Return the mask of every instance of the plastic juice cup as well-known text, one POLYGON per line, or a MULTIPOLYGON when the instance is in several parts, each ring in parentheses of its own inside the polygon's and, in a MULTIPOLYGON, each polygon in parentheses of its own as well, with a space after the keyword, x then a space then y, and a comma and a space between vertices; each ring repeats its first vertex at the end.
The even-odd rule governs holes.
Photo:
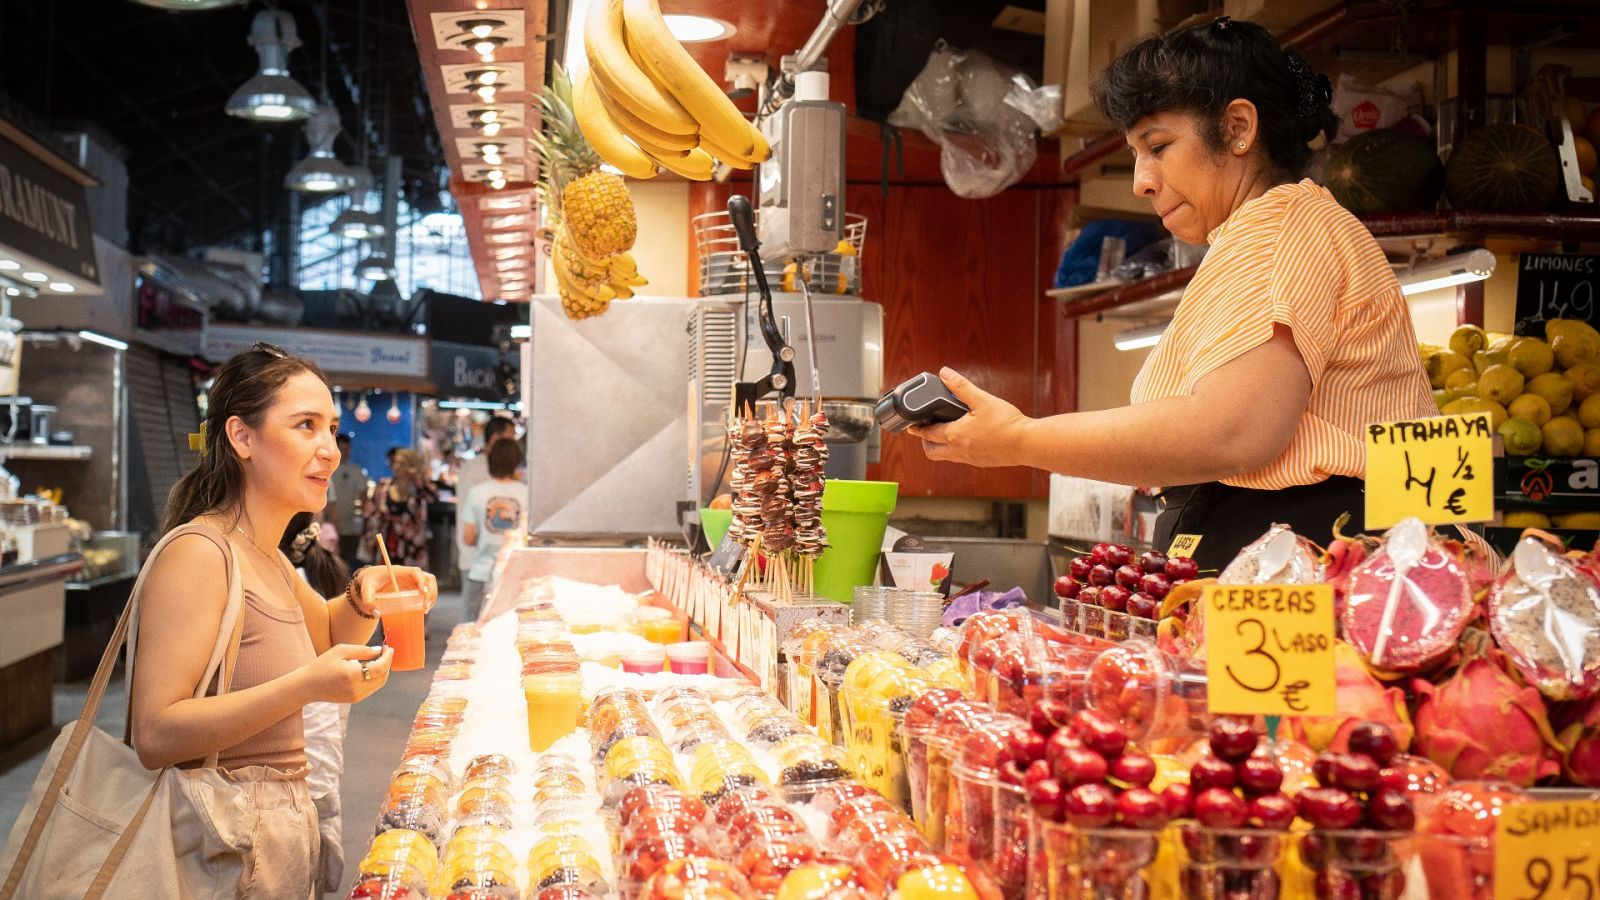
POLYGON ((666 653, 670 670, 679 674, 707 674, 709 663, 709 643, 702 641, 691 641, 671 644, 666 647, 666 653))
POLYGON ((527 710, 529 745, 533 752, 543 752, 559 739, 574 732, 582 705, 579 676, 569 674, 525 675, 523 685, 527 710))
POLYGON ((621 660, 622 671, 638 674, 649 674, 663 671, 663 663, 666 658, 666 650, 657 644, 649 647, 632 648, 623 652, 621 660))
POLYGON ((420 590, 403 590, 399 591, 381 591, 374 595, 374 604, 382 621, 384 632, 384 644, 393 649, 391 671, 405 671, 421 669, 425 664, 425 598, 420 590))

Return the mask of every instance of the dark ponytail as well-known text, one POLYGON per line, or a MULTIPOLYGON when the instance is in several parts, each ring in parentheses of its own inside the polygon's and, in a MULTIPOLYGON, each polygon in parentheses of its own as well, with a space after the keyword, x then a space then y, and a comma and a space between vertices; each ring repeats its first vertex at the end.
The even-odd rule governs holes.
POLYGON ((321 545, 318 540, 320 526, 312 522, 312 513, 302 512, 292 517, 279 544, 279 548, 295 566, 304 570, 307 582, 324 598, 333 597, 346 589, 352 574, 344 561, 321 545))
POLYGON ((315 363, 264 343, 231 357, 217 370, 208 397, 208 412, 201 426, 201 448, 198 463, 175 484, 167 500, 160 529, 161 535, 201 515, 236 511, 244 495, 245 470, 226 435, 226 423, 235 416, 254 429, 260 427, 278 392, 289 379, 302 372, 312 372, 326 385, 328 380, 315 363))
POLYGON ((1098 107, 1115 126, 1125 132, 1146 117, 1165 111, 1191 112, 1200 120, 1207 145, 1214 153, 1226 153, 1227 141, 1221 130, 1222 115, 1230 102, 1243 98, 1257 109, 1259 137, 1274 168, 1285 181, 1301 178, 1312 154, 1336 136, 1339 120, 1329 107, 1333 91, 1327 78, 1312 71, 1298 53, 1283 48, 1268 30, 1256 23, 1222 18, 1143 39, 1128 49, 1097 78, 1094 91, 1098 107))

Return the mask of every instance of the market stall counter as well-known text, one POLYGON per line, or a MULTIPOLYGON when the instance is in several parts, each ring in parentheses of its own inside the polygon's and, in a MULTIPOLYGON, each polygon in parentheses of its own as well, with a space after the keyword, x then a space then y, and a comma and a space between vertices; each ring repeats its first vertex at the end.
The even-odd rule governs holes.
POLYGON ((0 632, 0 749, 5 749, 51 726, 53 719, 53 686, 56 649, 62 644, 65 609, 66 581, 83 568, 83 557, 73 552, 0 568, 0 616, 8 623, 0 632))

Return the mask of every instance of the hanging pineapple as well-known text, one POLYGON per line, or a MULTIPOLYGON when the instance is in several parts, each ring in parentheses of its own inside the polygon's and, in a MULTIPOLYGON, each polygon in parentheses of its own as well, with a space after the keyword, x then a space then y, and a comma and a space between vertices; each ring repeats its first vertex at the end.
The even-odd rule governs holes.
POLYGON ((558 64, 549 85, 541 92, 542 130, 535 140, 541 164, 539 195, 553 229, 552 260, 565 313, 576 320, 604 313, 611 300, 632 297, 634 287, 645 284, 629 251, 637 237, 637 220, 632 202, 622 177, 600 170, 601 160, 580 131, 573 111, 571 82, 558 64))

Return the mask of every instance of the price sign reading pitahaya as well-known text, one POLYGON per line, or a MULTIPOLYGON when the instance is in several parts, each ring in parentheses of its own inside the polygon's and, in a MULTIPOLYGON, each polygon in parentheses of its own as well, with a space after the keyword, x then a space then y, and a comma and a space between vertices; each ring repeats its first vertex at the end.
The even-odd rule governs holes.
POLYGON ((1544 801, 1503 806, 1496 821, 1494 897, 1498 900, 1555 900, 1559 898, 1600 898, 1600 801, 1544 801))
POLYGON ((1204 594, 1209 711, 1218 714, 1305 716, 1335 714, 1335 676, 1333 592, 1330 584, 1266 584, 1258 585, 1213 585, 1204 594))
POLYGON ((1486 521, 1493 519, 1492 441, 1494 433, 1487 412, 1372 424, 1367 428, 1366 447, 1365 525, 1370 529, 1386 528, 1413 516, 1430 525, 1486 521))

